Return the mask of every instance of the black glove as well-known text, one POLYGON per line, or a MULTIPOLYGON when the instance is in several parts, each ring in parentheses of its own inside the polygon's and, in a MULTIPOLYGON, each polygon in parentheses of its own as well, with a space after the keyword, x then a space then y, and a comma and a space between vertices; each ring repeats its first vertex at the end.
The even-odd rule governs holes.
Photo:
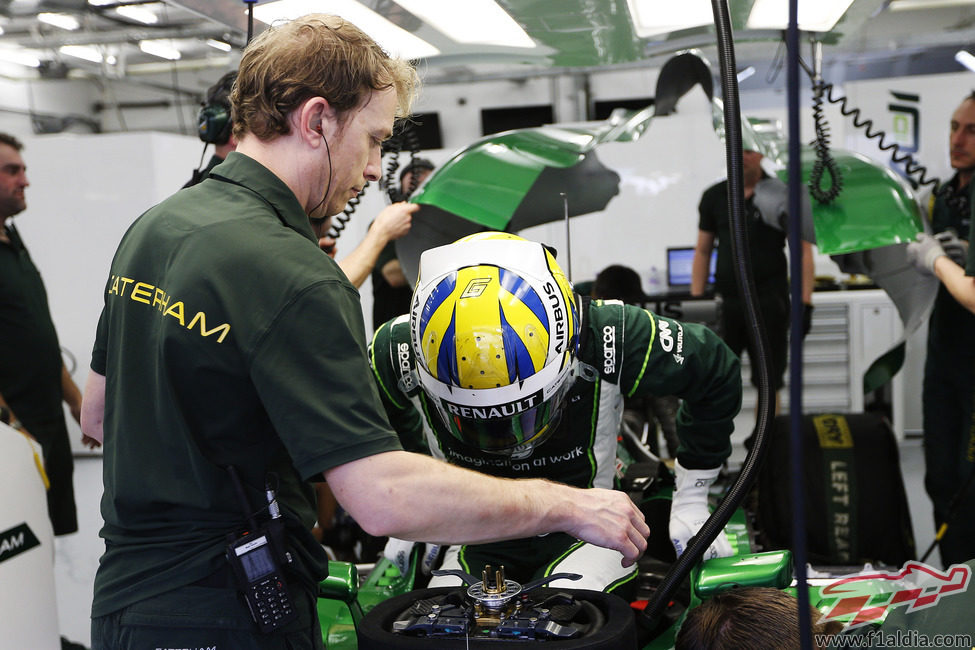
POLYGON ((812 319, 813 305, 804 303, 803 305, 802 318, 802 338, 804 339, 810 331, 812 324, 812 319))

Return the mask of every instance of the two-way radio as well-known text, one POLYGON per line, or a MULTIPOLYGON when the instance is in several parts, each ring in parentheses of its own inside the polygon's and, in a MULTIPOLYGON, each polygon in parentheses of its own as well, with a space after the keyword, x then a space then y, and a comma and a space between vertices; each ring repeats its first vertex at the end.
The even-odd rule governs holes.
POLYGON ((297 618, 297 613, 281 568, 281 563, 290 564, 292 558, 284 547, 283 522, 273 489, 266 483, 265 490, 270 520, 260 526, 251 514, 248 502, 235 468, 228 468, 247 515, 249 530, 230 542, 225 552, 238 587, 260 632, 267 633, 282 627, 297 618))

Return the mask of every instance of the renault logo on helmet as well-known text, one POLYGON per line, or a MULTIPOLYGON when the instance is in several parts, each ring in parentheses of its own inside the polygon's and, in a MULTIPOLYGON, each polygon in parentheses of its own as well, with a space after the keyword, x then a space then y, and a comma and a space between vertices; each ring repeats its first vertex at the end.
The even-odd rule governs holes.
POLYGON ((461 405, 440 399, 445 410, 452 415, 470 419, 483 420, 507 418, 529 410, 541 404, 543 396, 541 390, 524 398, 503 404, 480 407, 461 405))

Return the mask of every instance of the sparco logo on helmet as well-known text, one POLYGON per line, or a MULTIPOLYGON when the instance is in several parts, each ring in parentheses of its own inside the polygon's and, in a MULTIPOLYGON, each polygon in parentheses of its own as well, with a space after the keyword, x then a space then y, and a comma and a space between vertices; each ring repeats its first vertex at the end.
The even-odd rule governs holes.
POLYGON ((444 408, 449 414, 465 418, 483 420, 506 418, 525 412, 541 404, 543 400, 542 390, 524 398, 503 404, 481 407, 475 407, 456 404, 443 399, 441 401, 444 408))
POLYGON ((604 373, 611 376, 615 371, 615 327, 607 325, 603 329, 603 341, 604 373))
POLYGON ((558 288, 550 282, 546 282, 543 288, 552 305, 554 321, 555 352, 561 354, 565 346, 567 333, 566 330, 566 316, 561 297, 558 288))

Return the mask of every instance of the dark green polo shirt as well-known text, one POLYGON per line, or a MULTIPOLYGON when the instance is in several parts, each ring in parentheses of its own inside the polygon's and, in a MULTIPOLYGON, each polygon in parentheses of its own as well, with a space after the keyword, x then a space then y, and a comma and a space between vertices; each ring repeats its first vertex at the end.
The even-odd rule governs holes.
POLYGON ((0 391, 15 413, 30 430, 42 422, 59 419, 63 422, 61 377, 63 364, 56 332, 50 314, 45 287, 40 275, 15 229, 10 229, 11 244, 0 244, 0 391))
MULTIPOLYGON (((744 208, 751 266, 755 285, 760 290, 775 290, 788 293, 788 266, 785 253, 786 233, 770 226, 763 221, 752 199, 747 199, 744 208)), ((718 293, 727 296, 737 296, 738 292, 732 255, 732 239, 728 209, 728 196, 727 181, 722 181, 708 188, 702 196, 699 206, 699 230, 714 233, 718 241, 717 246, 718 251, 715 275, 715 288, 718 293)))
POLYGON ((93 616, 108 614, 126 605, 200 579, 222 566, 227 534, 243 527, 245 507, 235 494, 226 464, 237 467, 253 509, 264 507, 264 476, 273 471, 285 489, 279 498, 292 527, 291 542, 307 579, 320 578, 326 557, 310 534, 309 502, 293 488, 337 465, 401 447, 382 410, 365 355, 365 336, 358 294, 332 259, 320 250, 304 211, 289 188, 266 168, 242 154, 233 153, 201 184, 182 190, 140 217, 125 234, 112 263, 92 358, 92 369, 106 376, 104 491, 102 510, 106 548, 96 577, 93 616))

